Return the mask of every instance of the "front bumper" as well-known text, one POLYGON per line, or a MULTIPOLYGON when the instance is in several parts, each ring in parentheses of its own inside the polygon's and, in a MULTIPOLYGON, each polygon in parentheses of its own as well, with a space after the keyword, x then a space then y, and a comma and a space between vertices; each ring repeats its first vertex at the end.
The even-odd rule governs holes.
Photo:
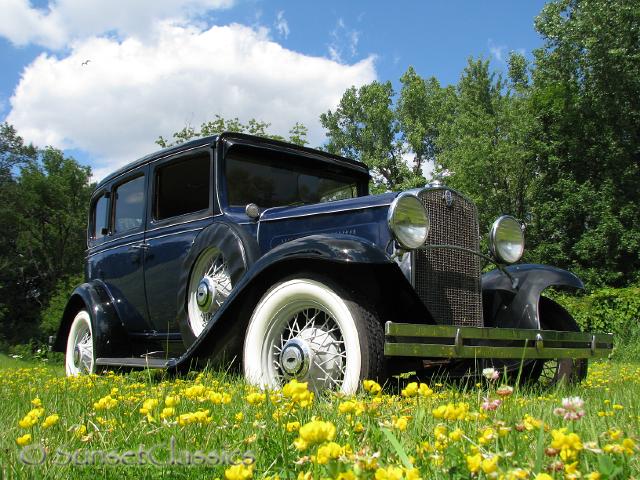
POLYGON ((456 326, 413 324, 386 322, 384 352, 385 356, 394 357, 445 358, 489 358, 512 359, 601 358, 609 356, 613 347, 613 334, 525 329, 473 327, 460 327, 456 326))

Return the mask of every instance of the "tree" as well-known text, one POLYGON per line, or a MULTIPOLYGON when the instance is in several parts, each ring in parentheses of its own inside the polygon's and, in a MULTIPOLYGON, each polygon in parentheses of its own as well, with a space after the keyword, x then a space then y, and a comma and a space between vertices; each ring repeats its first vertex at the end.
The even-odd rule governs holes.
POLYGON ((446 183, 470 196, 479 207, 481 233, 487 233, 493 220, 502 214, 511 214, 524 221, 529 220, 531 204, 531 184, 534 178, 533 161, 535 154, 537 125, 526 94, 526 65, 520 55, 512 55, 510 61, 512 76, 508 82, 490 72, 488 61, 470 59, 457 86, 455 107, 449 121, 444 122, 439 126, 440 133, 435 142, 439 151, 438 166, 446 177, 446 183))
POLYGON ((540 173, 536 183, 534 218, 531 233, 535 239, 535 256, 574 270, 582 275, 592 285, 602 284, 621 285, 640 278, 640 132, 640 4, 623 0, 563 0, 547 4, 536 21, 536 28, 545 41, 543 47, 534 52, 536 64, 533 75, 532 100, 540 126, 541 147, 536 154, 536 170, 540 173))
POLYGON ((427 162, 436 163, 440 151, 437 143, 443 124, 449 121, 454 109, 455 97, 455 91, 453 87, 442 88, 438 80, 434 77, 427 79, 420 77, 411 66, 410 66, 400 79, 402 86, 397 107, 397 115, 402 139, 408 147, 409 152, 413 153, 413 175, 421 175, 422 169, 427 162))
MULTIPOLYGON (((160 147, 164 148, 185 142, 195 138, 204 137, 221 133, 226 131, 231 132, 237 132, 260 136, 277 140, 286 141, 284 137, 268 133, 269 123, 254 119, 250 119, 245 125, 236 117, 228 120, 216 114, 214 119, 203 123, 198 131, 189 124, 179 131, 172 134, 173 142, 169 141, 161 136, 155 141, 160 147)), ((289 142, 303 146, 309 142, 305 139, 309 130, 302 124, 298 122, 289 130, 289 142)))
POLYGON ((394 92, 390 82, 383 83, 375 82, 358 88, 351 87, 344 93, 335 112, 330 110, 320 116, 321 123, 327 131, 328 142, 325 147, 329 152, 360 160, 369 166, 372 170, 375 191, 383 191, 387 189, 409 188, 425 183, 421 173, 413 173, 402 157, 405 152, 402 140, 399 136, 400 126, 393 105, 394 92))
POLYGON ((0 206, 0 221, 4 222, 0 237, 0 264, 0 309, 2 313, 0 336, 11 342, 25 341, 39 336, 40 309, 47 304, 56 285, 61 279, 82 273, 86 244, 85 231, 89 198, 93 187, 90 183, 90 169, 79 165, 76 161, 63 155, 60 151, 50 148, 39 150, 31 146, 26 146, 13 128, 5 124, 0 132, 0 161, 5 169, 0 191, 3 200, 0 206))

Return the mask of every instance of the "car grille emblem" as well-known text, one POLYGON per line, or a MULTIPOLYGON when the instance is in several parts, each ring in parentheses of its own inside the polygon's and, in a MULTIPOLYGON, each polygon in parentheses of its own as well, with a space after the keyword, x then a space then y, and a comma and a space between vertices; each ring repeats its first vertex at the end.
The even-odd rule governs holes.
POLYGON ((443 198, 445 201, 447 207, 451 208, 453 204, 453 196, 450 190, 445 190, 444 193, 443 198))

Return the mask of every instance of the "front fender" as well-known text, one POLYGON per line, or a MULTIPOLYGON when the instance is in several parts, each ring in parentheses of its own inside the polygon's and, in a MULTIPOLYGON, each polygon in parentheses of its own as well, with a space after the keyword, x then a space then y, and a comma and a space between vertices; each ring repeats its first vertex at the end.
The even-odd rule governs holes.
POLYGON ((54 351, 65 352, 67 337, 72 322, 76 314, 83 309, 87 310, 91 319, 94 342, 94 351, 95 357, 124 357, 132 354, 128 336, 120 319, 117 314, 107 289, 99 279, 80 285, 73 291, 65 308, 53 347, 54 351))
POLYGON ((176 368, 181 369, 192 365, 192 359, 224 356, 221 352, 226 352, 228 345, 237 345, 244 335, 249 315, 243 309, 247 307, 247 303, 252 287, 266 289, 270 286, 265 281, 269 272, 281 265, 307 261, 321 261, 348 264, 363 264, 390 265, 394 262, 376 245, 364 239, 347 235, 314 235, 296 239, 274 248, 254 263, 234 287, 230 295, 194 342, 176 363, 176 368))
POLYGON ((522 264, 509 266, 505 268, 509 276, 499 270, 494 270, 482 275, 482 287, 485 306, 485 326, 494 326, 504 328, 540 329, 539 304, 540 295, 545 288, 552 286, 562 286, 583 289, 585 285, 578 277, 570 272, 554 267, 536 264, 522 264))

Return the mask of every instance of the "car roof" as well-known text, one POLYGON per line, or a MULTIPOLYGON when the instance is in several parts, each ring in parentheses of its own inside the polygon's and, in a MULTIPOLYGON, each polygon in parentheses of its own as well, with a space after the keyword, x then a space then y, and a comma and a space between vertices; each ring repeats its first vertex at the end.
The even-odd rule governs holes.
POLYGON ((343 166, 368 176, 369 170, 365 163, 319 150, 269 138, 234 132, 224 132, 220 134, 198 138, 154 152, 138 159, 116 170, 101 180, 96 186, 96 190, 100 190, 103 186, 119 176, 127 172, 152 161, 177 153, 205 146, 213 146, 219 141, 226 141, 228 145, 242 145, 286 152, 290 154, 298 155, 343 166))

